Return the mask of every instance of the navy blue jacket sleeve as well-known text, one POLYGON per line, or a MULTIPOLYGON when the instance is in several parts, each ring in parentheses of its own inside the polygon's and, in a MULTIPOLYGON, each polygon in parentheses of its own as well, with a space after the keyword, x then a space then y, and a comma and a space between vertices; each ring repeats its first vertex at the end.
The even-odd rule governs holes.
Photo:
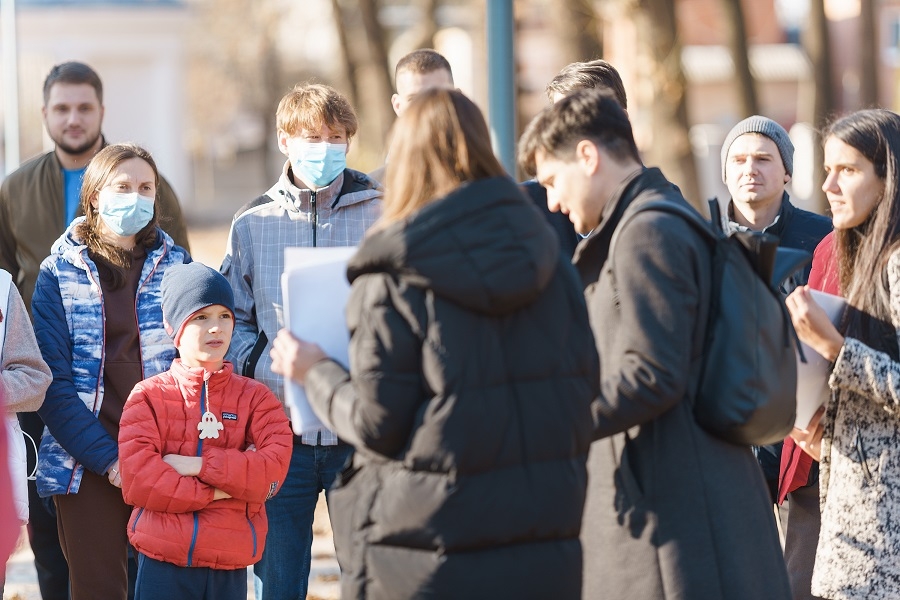
POLYGON ((46 394, 44 402, 38 412, 52 435, 73 458, 95 473, 103 475, 118 457, 117 441, 110 436, 97 418, 78 396, 72 372, 73 347, 68 329, 57 276, 45 267, 41 267, 32 301, 32 309, 36 335, 41 352, 53 375, 53 379, 46 394))

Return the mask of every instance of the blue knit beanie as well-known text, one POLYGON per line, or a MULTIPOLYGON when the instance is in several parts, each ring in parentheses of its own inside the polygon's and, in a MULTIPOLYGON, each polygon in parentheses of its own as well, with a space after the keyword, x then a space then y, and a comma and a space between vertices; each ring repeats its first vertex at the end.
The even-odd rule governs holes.
POLYGON ((226 279, 217 271, 199 262, 193 262, 188 264, 180 264, 168 268, 163 275, 161 286, 161 301, 166 332, 173 338, 176 347, 179 343, 181 331, 189 317, 198 311, 212 305, 223 305, 234 315, 234 297, 232 288, 226 279))
POLYGON ((721 154, 722 180, 726 182, 726 164, 728 153, 733 142, 740 136, 747 133, 756 133, 766 136, 776 144, 787 174, 792 176, 794 147, 787 131, 775 121, 766 117, 755 115, 743 120, 733 127, 726 137, 722 147, 721 154))

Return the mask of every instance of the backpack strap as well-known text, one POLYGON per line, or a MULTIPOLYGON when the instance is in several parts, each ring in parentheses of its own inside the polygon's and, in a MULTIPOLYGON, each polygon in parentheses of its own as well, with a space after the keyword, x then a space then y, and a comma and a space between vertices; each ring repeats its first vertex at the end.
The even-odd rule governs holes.
MULTIPOLYGON (((718 242, 723 239, 723 234, 717 233, 703 217, 693 209, 671 201, 656 200, 628 208, 623 216, 612 237, 607 258, 606 269, 610 277, 616 296, 618 296, 618 290, 615 275, 612 269, 612 262, 619 235, 636 216, 644 212, 651 211, 663 212, 679 216, 686 221, 704 238, 710 242, 711 248, 711 295, 709 299, 709 307, 704 332, 705 339, 703 344, 704 352, 709 345, 713 321, 718 312, 725 261, 723 253, 717 251, 718 242)), ((689 396, 693 405, 696 389, 691 389, 689 396)), ((704 367, 702 353, 700 359, 701 363, 700 372, 700 378, 704 367)), ((700 381, 699 377, 696 382, 700 381)))
POLYGON ((651 211, 664 212, 680 216, 690 224, 705 238, 712 242, 716 242, 722 237, 720 220, 713 220, 719 223, 718 232, 697 212, 693 209, 674 202, 657 200, 637 205, 628 209, 616 229, 611 240, 607 260, 612 259, 617 241, 625 226, 629 223, 638 215, 644 212, 651 211))

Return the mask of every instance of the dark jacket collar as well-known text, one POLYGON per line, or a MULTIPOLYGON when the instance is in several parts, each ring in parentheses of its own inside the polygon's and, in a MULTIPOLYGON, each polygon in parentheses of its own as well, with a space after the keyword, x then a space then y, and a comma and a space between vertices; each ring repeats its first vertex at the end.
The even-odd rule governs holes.
POLYGON ((585 287, 598 280, 603 266, 608 256, 609 247, 613 234, 626 210, 637 197, 647 191, 676 191, 675 186, 667 180, 659 169, 645 167, 624 180, 604 208, 600 223, 589 236, 580 242, 573 257, 573 262, 581 277, 585 287))
MULTIPOLYGON (((770 224, 763 228, 762 232, 771 234, 776 236, 780 239, 783 238, 794 215, 795 208, 790 201, 788 193, 785 190, 782 197, 781 206, 775 220, 770 224)), ((723 226, 727 232, 744 231, 749 231, 751 229, 736 222, 733 217, 734 213, 734 201, 731 199, 723 219, 723 226)))

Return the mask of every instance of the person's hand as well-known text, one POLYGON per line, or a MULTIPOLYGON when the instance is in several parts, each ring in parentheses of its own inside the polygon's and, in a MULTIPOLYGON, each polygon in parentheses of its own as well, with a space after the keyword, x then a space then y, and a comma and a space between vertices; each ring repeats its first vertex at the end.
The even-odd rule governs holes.
POLYGON ((118 458, 109 470, 108 469, 107 475, 109 482, 113 485, 118 488, 122 487, 121 475, 120 470, 120 463, 118 458))
POLYGON ((226 492, 218 488, 214 488, 214 494, 213 501, 232 498, 232 496, 226 492))
POLYGON ((807 286, 799 286, 786 299, 786 305, 790 313, 794 327, 801 341, 805 343, 830 362, 835 361, 844 343, 844 338, 832 323, 825 312, 812 297, 807 286))
POLYGON ((271 369, 275 373, 291 379, 302 384, 310 368, 316 363, 328 357, 323 350, 316 344, 302 340, 294 336, 286 329, 281 329, 273 342, 273 346, 270 355, 273 361, 271 369))
POLYGON ((186 456, 174 454, 168 454, 163 457, 163 461, 172 466, 181 476, 198 476, 202 467, 202 457, 192 456, 186 456))
POLYGON ((819 461, 821 456, 821 443, 824 429, 821 420, 824 414, 825 406, 821 406, 816 412, 805 429, 794 427, 790 436, 800 448, 814 459, 819 461))

